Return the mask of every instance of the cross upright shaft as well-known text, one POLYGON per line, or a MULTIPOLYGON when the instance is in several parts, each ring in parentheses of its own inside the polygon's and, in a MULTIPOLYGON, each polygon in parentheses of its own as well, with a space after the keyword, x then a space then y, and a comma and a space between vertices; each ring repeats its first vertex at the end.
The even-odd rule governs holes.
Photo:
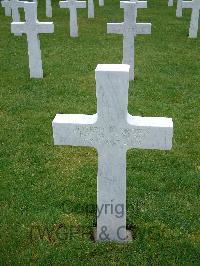
POLYGON ((97 114, 93 115, 67 115, 57 114, 52 124, 53 126, 54 145, 61 145, 86 146, 97 148, 98 154, 97 200, 98 211, 97 218, 97 240, 109 240, 126 241, 126 153, 129 148, 152 149, 171 149, 172 144, 173 124, 171 119, 165 118, 154 118, 136 117, 129 115, 127 110, 128 102, 129 70, 131 66, 125 65, 98 65, 96 69, 97 109, 97 114), (102 231, 106 226, 109 238, 105 239, 102 235, 102 231), (121 216, 117 215, 115 206, 121 209, 121 216), (112 211, 106 207, 113 205, 112 211))
POLYGON ((14 33, 25 33, 27 36, 28 45, 29 63, 30 73, 30 77, 39 78, 43 77, 42 63, 40 46, 40 42, 38 34, 41 33, 53 33, 54 29, 54 27, 53 23, 45 22, 39 22, 37 19, 37 3, 33 2, 26 2, 24 3, 25 15, 25 21, 27 22, 15 22, 11 24, 11 31, 14 33))

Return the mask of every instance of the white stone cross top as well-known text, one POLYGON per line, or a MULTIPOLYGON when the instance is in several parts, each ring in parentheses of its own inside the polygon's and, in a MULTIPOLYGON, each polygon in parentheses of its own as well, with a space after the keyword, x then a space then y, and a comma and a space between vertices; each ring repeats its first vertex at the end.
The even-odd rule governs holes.
POLYGON ((190 1, 182 1, 182 8, 191 8, 192 10, 191 20, 190 22, 189 37, 192 38, 197 38, 198 30, 199 19, 200 11, 200 0, 194 0, 190 1))
POLYGON ((11 29, 12 33, 24 33, 27 35, 28 47, 29 60, 30 76, 32 78, 42 78, 43 76, 42 64, 41 55, 39 35, 39 33, 53 33, 54 31, 54 26, 52 22, 39 22, 37 19, 37 3, 33 2, 26 2, 24 5, 25 14, 25 18, 26 22, 13 22, 11 25, 11 29))
POLYGON ((177 4, 176 15, 178 17, 182 17, 182 0, 177 0, 177 4))
POLYGON ((173 6, 173 0, 168 0, 168 6, 173 6))
POLYGON ((137 34, 150 34, 151 32, 151 23, 136 23, 137 7, 138 3, 135 1, 131 2, 125 1, 121 1, 120 3, 120 7, 124 9, 124 22, 122 23, 108 23, 107 26, 107 33, 110 33, 123 34, 123 64, 127 64, 130 65, 130 80, 134 80, 134 39, 137 34))
POLYGON ((48 17, 52 17, 52 7, 51 0, 46 0, 46 16, 48 17))
POLYGON ((140 8, 147 8, 147 1, 132 0, 129 1, 132 2, 136 2, 136 19, 137 17, 137 9, 140 8))
POLYGON ((94 0, 88 0, 88 18, 94 18, 94 0))
POLYGON ((126 153, 130 148, 148 149, 170 150, 172 146, 173 128, 173 123, 171 118, 160 118, 131 116, 128 112, 128 99, 129 75, 130 65, 120 65, 98 65, 96 69, 97 114, 92 115, 74 114, 57 114, 52 123, 53 131, 54 145, 86 146, 96 148, 98 153, 97 197, 97 231, 96 240, 102 240, 127 241, 126 222, 126 153))
POLYGON ((99 0, 99 6, 104 6, 104 0, 99 0))
POLYGON ((86 1, 68 0, 66 1, 61 1, 59 2, 60 8, 68 8, 70 11, 70 36, 73 37, 78 37, 78 31, 77 14, 77 8, 86 8, 86 1))
POLYGON ((11 11, 13 22, 19 22, 20 20, 19 8, 23 8, 24 7, 24 3, 23 1, 13 0, 4 0, 0 3, 2 3, 2 7, 6 8, 5 9, 5 10, 9 10, 9 15, 11 11))
POLYGON ((5 16, 11 16, 11 14, 10 1, 8 0, 5 0, 1 1, 1 4, 4 9, 5 7, 5 16))

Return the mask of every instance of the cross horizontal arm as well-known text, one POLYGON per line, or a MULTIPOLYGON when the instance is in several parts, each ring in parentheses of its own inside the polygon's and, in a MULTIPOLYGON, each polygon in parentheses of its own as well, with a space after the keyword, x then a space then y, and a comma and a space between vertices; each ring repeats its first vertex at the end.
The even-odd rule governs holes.
POLYGON ((60 1, 59 4, 60 8, 69 8, 70 4, 69 5, 69 1, 60 1))
POLYGON ((12 22, 11 25, 11 33, 25 33, 26 27, 26 23, 24 22, 12 22))
POLYGON ((172 148, 173 126, 173 122, 171 118, 149 117, 140 117, 128 115, 128 123, 130 127, 130 138, 128 142, 128 144, 129 148, 154 149, 165 150, 169 150, 172 148))
POLYGON ((53 130, 54 144, 57 145, 66 145, 81 146, 85 146, 94 147, 93 138, 93 134, 91 133, 95 131, 94 126, 97 120, 97 115, 78 115, 74 114, 70 115, 61 114, 57 114, 52 123, 53 130))
POLYGON ((39 28, 38 33, 53 33, 54 31, 54 26, 53 22, 38 22, 37 25, 39 28))
POLYGON ((136 7, 139 8, 147 8, 147 1, 139 1, 136 3, 136 7))
POLYGON ((136 34, 151 34, 151 23, 137 23, 136 26, 136 34))
POLYGON ((124 23, 107 23, 107 33, 123 34, 123 27, 124 23))
POLYGON ((182 8, 192 8, 193 6, 193 1, 182 1, 182 8))
POLYGON ((77 3, 76 7, 79 8, 86 8, 87 6, 86 1, 77 1, 77 3))

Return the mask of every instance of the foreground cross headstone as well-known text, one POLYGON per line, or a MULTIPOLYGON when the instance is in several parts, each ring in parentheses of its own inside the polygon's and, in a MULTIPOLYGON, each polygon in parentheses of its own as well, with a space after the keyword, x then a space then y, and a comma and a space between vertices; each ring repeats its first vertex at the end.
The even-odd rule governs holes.
POLYGON ((70 12, 70 36, 73 37, 78 37, 78 31, 77 14, 77 9, 80 8, 86 8, 86 1, 69 0, 67 1, 61 1, 59 2, 60 8, 68 8, 70 12))
POLYGON ((177 0, 177 4, 176 15, 178 17, 182 17, 182 0, 177 0))
POLYGON ((88 18, 94 18, 94 0, 88 0, 88 18))
POLYGON ((52 7, 51 0, 46 0, 46 16, 51 18, 52 16, 52 7))
POLYGON ((190 1, 182 1, 182 8, 190 8, 192 9, 191 22, 190 20, 189 36, 191 38, 197 38, 198 30, 199 19, 200 11, 200 0, 194 0, 190 1))
POLYGON ((27 35, 29 60, 30 76, 32 78, 42 78, 43 76, 42 62, 41 55, 39 35, 39 33, 53 33, 54 31, 54 26, 52 22, 39 22, 37 19, 37 3, 33 2, 26 2, 24 5, 25 14, 25 18, 26 22, 13 22, 11 25, 11 29, 12 33, 24 33, 27 35))
POLYGON ((131 66, 130 73, 130 80, 134 80, 134 39, 137 34, 150 34, 151 32, 151 23, 136 23, 136 19, 137 9, 139 7, 137 2, 135 1, 130 2, 126 1, 121 1, 120 3, 120 7, 124 9, 124 22, 122 23, 108 23, 107 26, 107 33, 110 33, 123 34, 123 64, 127 64, 131 66))
POLYGON ((173 0, 168 0, 168 6, 173 6, 173 0))
POLYGON ((172 146, 173 126, 172 118, 160 118, 131 116, 128 112, 128 100, 129 74, 130 66, 121 64, 123 65, 98 65, 96 69, 96 78, 97 114, 92 115, 74 114, 69 115, 65 114, 57 114, 52 124, 53 128, 54 145, 88 146, 96 148, 98 152, 97 198, 97 225, 96 240, 129 241, 126 229, 126 154, 128 150, 132 148, 149 149, 170 150, 172 146))

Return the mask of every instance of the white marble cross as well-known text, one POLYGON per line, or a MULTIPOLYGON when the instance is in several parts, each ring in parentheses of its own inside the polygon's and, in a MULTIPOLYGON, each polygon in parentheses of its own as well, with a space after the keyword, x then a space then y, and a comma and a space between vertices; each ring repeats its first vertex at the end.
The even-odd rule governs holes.
POLYGON ((120 3, 120 7, 125 9, 124 10, 124 22, 120 23, 108 23, 107 26, 107 33, 110 33, 123 34, 123 64, 127 64, 131 66, 130 75, 130 80, 134 80, 134 39, 137 34, 150 34, 151 32, 151 23, 136 23, 137 8, 138 2, 135 1, 131 2, 125 1, 121 1, 120 3))
POLYGON ((78 37, 78 31, 77 14, 77 9, 80 8, 86 8, 86 1, 68 0, 66 1, 61 1, 59 2, 60 8, 68 8, 70 12, 70 36, 73 37, 78 37))
POLYGON ((57 114, 52 123, 54 143, 56 145, 86 146, 96 148, 98 153, 97 197, 97 231, 96 240, 102 240, 127 241, 126 222, 126 153, 130 148, 147 149, 170 150, 172 146, 173 128, 173 122, 171 118, 165 118, 143 117, 133 116, 128 113, 128 99, 129 75, 130 65, 98 65, 96 69, 97 114, 92 115, 74 114, 57 114))
POLYGON ((94 0, 88 0, 88 18, 94 18, 94 0))
POLYGON ((53 33, 54 31, 54 26, 52 22, 39 22, 37 19, 37 3, 33 2, 25 2, 24 6, 25 14, 25 18, 26 22, 13 22, 11 25, 11 29, 12 33, 24 33, 27 35, 29 60, 30 76, 32 78, 42 78, 43 76, 41 53, 40 46, 39 33, 53 33))
POLYGON ((52 17, 52 7, 51 0, 46 0, 46 16, 48 17, 52 17))
POLYGON ((173 0, 168 0, 168 6, 173 6, 173 0))
POLYGON ((177 0, 177 4, 176 15, 178 17, 182 17, 182 0, 177 0))
POLYGON ((1 4, 4 9, 5 7, 5 16, 11 16, 11 12, 10 1, 8 0, 5 0, 1 1, 1 4))
POLYGON ((2 3, 2 7, 6 8, 5 9, 5 11, 7 15, 11 15, 12 14, 13 23, 14 22, 19 22, 20 20, 19 8, 23 8, 24 6, 24 2, 16 0, 5 0, 0 3, 2 3))
POLYGON ((137 17, 137 9, 140 8, 147 8, 147 1, 132 0, 129 1, 132 2, 136 2, 136 19, 137 17))
POLYGON ((99 6, 104 6, 104 0, 99 0, 99 6))
POLYGON ((197 38, 198 30, 199 19, 200 11, 200 0, 194 0, 190 1, 182 1, 182 8, 191 8, 192 10, 191 20, 190 22, 189 37, 192 38, 197 38))

